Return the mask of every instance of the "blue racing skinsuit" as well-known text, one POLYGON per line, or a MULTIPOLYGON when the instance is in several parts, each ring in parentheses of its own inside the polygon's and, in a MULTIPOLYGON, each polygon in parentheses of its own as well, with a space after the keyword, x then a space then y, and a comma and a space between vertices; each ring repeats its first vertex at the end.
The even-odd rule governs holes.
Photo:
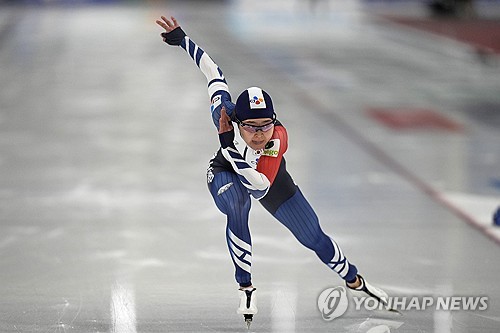
MULTIPOLYGON (((227 216, 226 237, 229 251, 235 267, 235 278, 241 287, 251 286, 252 243, 248 224, 251 205, 251 196, 258 200, 276 219, 289 229, 301 244, 315 252, 321 261, 337 273, 343 279, 349 282, 356 280, 357 268, 349 262, 336 242, 323 232, 316 214, 288 173, 283 155, 288 147, 287 131, 278 120, 275 126, 272 138, 263 150, 255 151, 245 143, 237 133, 234 142, 231 134, 226 133, 220 134, 221 147, 210 161, 207 176, 209 190, 219 210, 227 216)), ((186 51, 208 80, 208 94, 211 101, 211 112, 213 121, 218 130, 222 106, 231 118, 234 109, 227 83, 221 70, 205 52, 178 28, 165 36, 182 33, 172 45, 178 45, 186 51)))

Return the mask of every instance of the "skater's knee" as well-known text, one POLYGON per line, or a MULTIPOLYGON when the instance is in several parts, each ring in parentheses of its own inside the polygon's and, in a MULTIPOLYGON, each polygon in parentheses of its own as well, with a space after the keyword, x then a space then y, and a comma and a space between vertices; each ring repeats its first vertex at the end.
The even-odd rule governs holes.
POLYGON ((244 195, 246 196, 240 196, 236 198, 229 200, 226 201, 226 205, 225 205, 227 210, 226 215, 237 216, 248 215, 249 212, 251 207, 251 200, 249 195, 244 195))
POLYGON ((310 235, 307 237, 301 237, 299 240, 304 246, 316 252, 316 253, 321 252, 325 252, 325 250, 329 248, 329 243, 325 240, 329 240, 329 238, 321 232, 316 234, 310 235))
POLYGON ((335 253, 332 243, 329 237, 324 234, 325 233, 320 232, 319 234, 313 235, 309 237, 302 237, 298 238, 298 239, 302 245, 315 252, 316 254, 322 262, 327 263, 331 260, 335 253))
POLYGON ((211 193, 214 200, 219 210, 226 215, 231 216, 241 216, 241 215, 249 212, 251 205, 251 199, 249 194, 247 190, 241 184, 232 182, 223 185, 215 184, 211 189, 211 193))

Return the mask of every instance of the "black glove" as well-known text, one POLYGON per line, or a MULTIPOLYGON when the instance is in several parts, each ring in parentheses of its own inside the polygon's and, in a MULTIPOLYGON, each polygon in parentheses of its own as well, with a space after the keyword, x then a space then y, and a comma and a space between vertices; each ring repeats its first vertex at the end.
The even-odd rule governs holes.
POLYGON ((176 28, 170 32, 164 32, 160 34, 163 38, 164 42, 165 42, 170 45, 172 45, 179 46, 186 35, 184 31, 183 31, 181 27, 176 28))

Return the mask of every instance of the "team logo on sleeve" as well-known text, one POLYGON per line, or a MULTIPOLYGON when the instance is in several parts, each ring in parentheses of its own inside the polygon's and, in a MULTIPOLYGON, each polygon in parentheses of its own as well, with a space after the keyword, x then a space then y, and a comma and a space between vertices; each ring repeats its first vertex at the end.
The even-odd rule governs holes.
POLYGON ((278 157, 280 145, 280 140, 278 139, 275 139, 271 140, 267 143, 263 152, 262 155, 263 156, 278 157))
POLYGON ((215 112, 214 111, 217 107, 221 105, 221 95, 217 95, 213 97, 211 103, 211 112, 215 112))
POLYGON ((212 182, 214 178, 213 167, 210 166, 207 170, 207 183, 212 183, 212 182))

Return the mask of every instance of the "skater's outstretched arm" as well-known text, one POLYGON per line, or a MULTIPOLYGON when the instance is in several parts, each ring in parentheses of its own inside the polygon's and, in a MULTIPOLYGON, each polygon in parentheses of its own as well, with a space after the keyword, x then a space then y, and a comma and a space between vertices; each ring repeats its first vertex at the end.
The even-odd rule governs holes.
POLYGON ((187 36, 180 26, 177 20, 172 16, 169 21, 165 16, 161 16, 161 20, 155 20, 158 25, 165 29, 165 32, 161 33, 163 40, 168 44, 174 46, 179 46, 187 52, 191 58, 206 77, 208 84, 208 92, 211 103, 211 108, 212 118, 215 126, 219 129, 219 121, 221 114, 222 107, 224 107, 228 115, 231 116, 234 109, 234 105, 231 101, 227 83, 221 70, 215 62, 211 59, 209 55, 187 36))

